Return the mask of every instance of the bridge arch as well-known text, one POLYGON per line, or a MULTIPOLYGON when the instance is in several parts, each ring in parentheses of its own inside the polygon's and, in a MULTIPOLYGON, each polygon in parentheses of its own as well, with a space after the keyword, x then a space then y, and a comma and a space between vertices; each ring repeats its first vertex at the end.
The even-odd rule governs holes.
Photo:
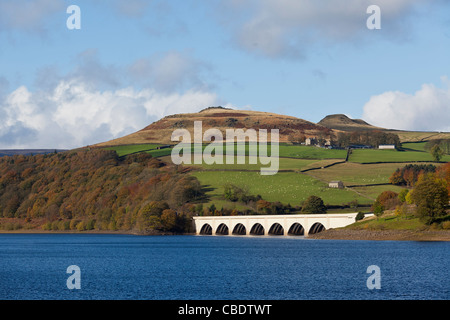
POLYGON ((265 231, 263 226, 259 223, 255 223, 252 227, 250 231, 250 234, 253 235, 264 235, 265 231))
POLYGON ((200 234, 203 235, 212 235, 212 228, 210 224, 206 223, 201 227, 200 232, 200 234))
POLYGON ((273 235, 284 235, 284 230, 283 226, 279 223, 273 223, 269 230, 268 234, 273 235))
POLYGON ((301 224, 296 222, 292 224, 288 231, 288 235, 304 236, 305 232, 304 228, 301 224))
POLYGON ((238 223, 238 225, 237 223, 233 229, 232 234, 235 235, 246 235, 246 229, 244 225, 242 223, 238 223))
POLYGON ((228 226, 224 223, 222 223, 217 227, 216 231, 216 235, 229 235, 229 230, 228 226))
POLYGON ((311 226, 311 227, 309 231, 309 234, 315 234, 323 231, 327 229, 323 226, 324 225, 318 222, 315 223, 311 226))

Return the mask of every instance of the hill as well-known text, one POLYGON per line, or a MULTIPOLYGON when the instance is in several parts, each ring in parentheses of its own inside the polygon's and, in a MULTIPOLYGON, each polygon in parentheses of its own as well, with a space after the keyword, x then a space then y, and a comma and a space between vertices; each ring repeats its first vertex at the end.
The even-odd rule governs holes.
POLYGON ((174 144, 170 139, 173 130, 182 128, 186 129, 193 135, 194 121, 202 121, 203 131, 213 128, 219 129, 225 137, 226 129, 239 128, 267 129, 270 134, 270 129, 279 129, 280 137, 280 142, 288 142, 290 135, 301 134, 313 137, 320 135, 328 137, 334 132, 329 128, 295 117, 266 112, 253 111, 247 110, 236 110, 220 107, 209 107, 197 113, 178 114, 167 116, 160 120, 153 123, 139 131, 123 137, 94 145, 99 147, 123 145, 156 143, 163 144, 174 144))
POLYGON ((332 129, 334 132, 339 131, 349 132, 356 131, 379 131, 387 133, 392 133, 398 135, 400 142, 418 142, 427 141, 433 139, 450 139, 450 132, 411 131, 391 129, 374 126, 361 119, 352 119, 343 114, 334 114, 332 115, 328 115, 318 122, 318 125, 332 129))
POLYGON ((202 121, 203 132, 213 127, 219 129, 225 138, 225 130, 234 128, 257 129, 267 129, 270 133, 270 129, 279 129, 280 143, 294 141, 301 137, 321 137, 327 139, 335 137, 338 132, 371 131, 379 131, 398 135, 401 142, 419 142, 434 139, 450 139, 450 133, 442 132, 428 132, 396 130, 374 126, 360 119, 352 119, 343 114, 335 114, 327 116, 317 123, 312 122, 296 117, 267 112, 247 110, 237 110, 220 107, 210 107, 195 113, 190 113, 170 115, 159 120, 138 131, 123 137, 95 144, 94 147, 108 147, 145 144, 175 144, 170 139, 174 130, 185 128, 193 135, 194 121, 202 121))
POLYGON ((317 123, 320 125, 332 129, 344 131, 350 131, 371 130, 386 130, 383 128, 377 127, 369 124, 363 120, 359 119, 352 119, 347 116, 343 114, 332 114, 334 115, 329 115, 324 118, 317 123))
POLYGON ((190 218, 189 202, 201 197, 202 191, 196 178, 180 172, 175 168, 145 154, 132 155, 119 159, 114 151, 94 149, 29 156, 19 155, 0 158, 0 230, 35 230, 40 229, 62 231, 76 230, 80 231, 91 230, 122 230, 132 233, 180 232, 188 230, 190 218))

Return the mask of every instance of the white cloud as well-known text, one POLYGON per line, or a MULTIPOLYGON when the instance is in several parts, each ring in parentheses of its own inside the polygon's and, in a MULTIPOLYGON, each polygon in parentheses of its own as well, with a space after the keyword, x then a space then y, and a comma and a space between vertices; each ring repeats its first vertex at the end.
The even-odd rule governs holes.
POLYGON ((74 67, 63 76, 57 66, 48 66, 37 70, 35 88, 23 86, 12 88, 7 79, 0 76, 0 148, 73 148, 106 141, 132 133, 167 115, 178 113, 194 112, 210 106, 224 104, 213 91, 210 85, 206 85, 205 77, 211 77, 211 71, 208 65, 196 60, 187 52, 170 51, 144 58, 125 66, 106 65, 100 61, 97 49, 88 49, 77 55, 74 67))
POLYGON ((363 119, 374 125, 387 128, 407 130, 440 131, 445 131, 450 132, 450 81, 445 77, 442 78, 443 88, 439 88, 432 84, 423 84, 420 90, 413 94, 409 94, 397 91, 390 91, 374 96, 365 104, 364 108, 363 119))
POLYGON ((219 104, 217 96, 211 92, 189 90, 183 93, 160 93, 152 89, 136 90, 130 87, 113 90, 102 91, 96 90, 77 79, 61 80, 52 90, 32 92, 23 85, 5 96, 0 103, 0 148, 73 148, 110 140, 139 130, 162 117, 173 113, 194 112, 206 107, 219 104))
POLYGON ((369 16, 366 11, 369 6, 375 4, 381 8, 382 20, 382 29, 375 33, 388 37, 406 36, 412 32, 406 20, 413 15, 416 5, 427 2, 423 0, 350 0, 341 1, 331 0, 240 0, 222 0, 220 9, 221 21, 233 31, 235 40, 241 48, 269 57, 279 57, 300 58, 304 57, 307 48, 317 43, 333 43, 337 41, 346 41, 363 40, 363 36, 369 32, 366 26, 366 21, 369 16))

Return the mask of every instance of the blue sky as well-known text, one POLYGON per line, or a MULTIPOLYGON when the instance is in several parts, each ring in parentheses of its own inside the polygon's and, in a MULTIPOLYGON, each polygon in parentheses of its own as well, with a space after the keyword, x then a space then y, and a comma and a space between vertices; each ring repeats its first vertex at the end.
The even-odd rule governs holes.
POLYGON ((449 1, 401 0, 212 0, 208 1, 110 0, 83 1, 69 0, 0 0, 0 148, 72 148, 104 141, 131 133, 166 115, 183 112, 193 112, 215 105, 287 114, 315 122, 329 114, 343 113, 356 118, 362 118, 375 125, 397 129, 450 131, 450 5, 449 1), (67 7, 73 4, 79 5, 81 12, 81 30, 70 30, 66 27, 67 7), (381 11, 381 30, 369 30, 366 26, 367 6, 377 4, 381 11))

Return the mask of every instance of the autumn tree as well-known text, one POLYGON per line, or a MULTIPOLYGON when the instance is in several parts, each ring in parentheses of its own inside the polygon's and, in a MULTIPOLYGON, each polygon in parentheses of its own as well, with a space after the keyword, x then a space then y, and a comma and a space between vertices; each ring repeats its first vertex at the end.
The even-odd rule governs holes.
POLYGON ((388 191, 383 191, 377 198, 372 206, 372 210, 374 214, 378 217, 382 215, 386 209, 387 210, 394 209, 396 206, 400 201, 398 198, 398 194, 395 192, 387 190, 388 191))
POLYGON ((447 188, 447 184, 444 179, 436 178, 433 174, 428 174, 423 177, 416 185, 412 192, 412 198, 413 202, 417 207, 417 214, 428 224, 434 223, 435 219, 446 215, 446 206, 448 205, 449 197, 447 188))
POLYGON ((449 195, 450 197, 450 162, 447 162, 447 163, 439 167, 437 171, 436 172, 436 177, 437 177, 446 181, 447 189, 449 195))

